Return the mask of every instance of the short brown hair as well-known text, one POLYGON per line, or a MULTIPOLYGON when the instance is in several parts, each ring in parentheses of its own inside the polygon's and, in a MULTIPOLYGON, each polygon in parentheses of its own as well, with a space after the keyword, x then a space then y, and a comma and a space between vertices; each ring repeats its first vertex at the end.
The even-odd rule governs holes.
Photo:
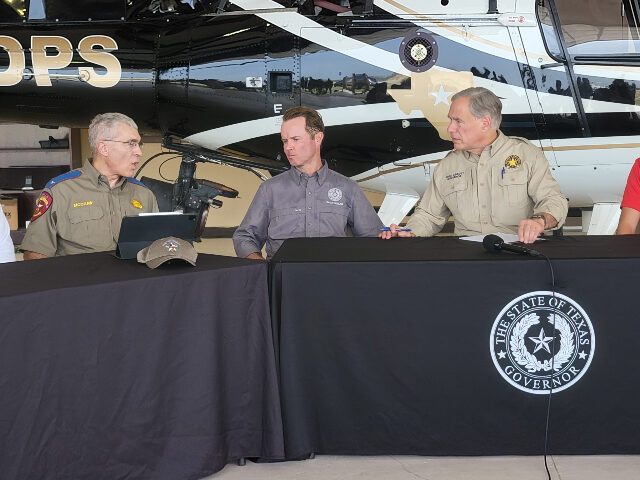
POLYGON ((282 121, 285 122, 300 117, 305 117, 305 130, 309 133, 312 138, 314 138, 316 133, 320 132, 324 132, 325 129, 324 124, 320 115, 315 109, 303 106, 297 106, 289 109, 283 114, 282 121))

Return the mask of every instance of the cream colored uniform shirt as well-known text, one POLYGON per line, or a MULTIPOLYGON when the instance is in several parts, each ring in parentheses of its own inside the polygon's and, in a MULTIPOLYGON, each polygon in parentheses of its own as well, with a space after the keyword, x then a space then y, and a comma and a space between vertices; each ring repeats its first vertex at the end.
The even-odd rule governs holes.
POLYGON ((90 162, 86 162, 81 169, 74 170, 53 179, 47 184, 38 201, 35 212, 20 248, 42 254, 49 257, 73 254, 116 250, 122 218, 129 215, 136 215, 142 212, 158 212, 158 206, 153 192, 137 180, 130 178, 121 178, 114 188, 110 188, 107 178, 96 170, 90 162))
POLYGON ((494 232, 517 233, 519 221, 529 218, 533 213, 545 212, 551 214, 560 226, 564 223, 568 210, 568 202, 550 171, 548 162, 543 153, 526 139, 518 137, 509 137, 499 132, 497 139, 483 150, 480 156, 466 151, 454 150, 445 157, 434 170, 432 180, 407 224, 416 236, 432 236, 440 231, 450 216, 455 216, 455 235, 464 236, 488 234, 494 232))

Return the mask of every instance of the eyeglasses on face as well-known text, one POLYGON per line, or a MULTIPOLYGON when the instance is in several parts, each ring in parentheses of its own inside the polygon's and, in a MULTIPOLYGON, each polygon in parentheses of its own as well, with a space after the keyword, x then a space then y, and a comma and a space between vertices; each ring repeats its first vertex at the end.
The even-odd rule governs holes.
POLYGON ((111 139, 105 139, 101 141, 112 142, 127 144, 131 149, 136 149, 134 148, 139 147, 141 150, 143 147, 145 142, 133 140, 126 141, 122 141, 111 139))

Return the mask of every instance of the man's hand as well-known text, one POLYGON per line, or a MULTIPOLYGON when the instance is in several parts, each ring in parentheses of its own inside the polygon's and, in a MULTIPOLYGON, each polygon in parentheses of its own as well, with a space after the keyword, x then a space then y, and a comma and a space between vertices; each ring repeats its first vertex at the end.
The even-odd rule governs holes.
POLYGON ((543 232, 544 228, 544 220, 537 218, 535 219, 525 219, 520 221, 518 227, 518 238, 520 242, 527 244, 534 243, 538 236, 543 232))
POLYGON ((395 237, 416 237, 412 232, 404 231, 398 231, 399 226, 395 224, 390 224, 389 230, 383 231, 379 234, 379 238, 385 239, 389 239, 395 237))
POLYGON ((260 252, 255 252, 250 254, 245 258, 251 259, 262 260, 264 261, 265 260, 263 256, 262 256, 260 252))

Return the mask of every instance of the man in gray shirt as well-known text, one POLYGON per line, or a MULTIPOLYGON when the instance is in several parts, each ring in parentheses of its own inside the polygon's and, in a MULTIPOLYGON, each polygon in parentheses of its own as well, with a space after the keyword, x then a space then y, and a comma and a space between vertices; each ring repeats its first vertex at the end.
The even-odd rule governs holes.
POLYGON ((370 203, 355 182, 329 169, 320 154, 324 133, 324 125, 320 116, 315 110, 305 107, 294 107, 284 112, 281 133, 284 151, 293 169, 265 181, 259 188, 242 222, 233 235, 234 248, 239 257, 263 259, 261 251, 266 242, 267 258, 271 258, 286 238, 300 237, 345 237, 349 225, 356 236, 377 236, 383 225, 370 203))

